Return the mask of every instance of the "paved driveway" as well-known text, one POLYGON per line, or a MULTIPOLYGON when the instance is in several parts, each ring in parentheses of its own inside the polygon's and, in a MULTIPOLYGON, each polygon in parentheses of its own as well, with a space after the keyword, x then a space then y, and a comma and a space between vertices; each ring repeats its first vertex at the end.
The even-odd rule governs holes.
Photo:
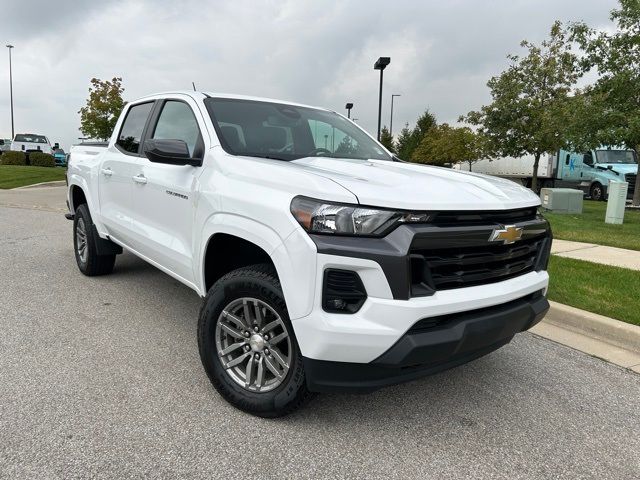
POLYGON ((640 477, 640 376, 529 334, 522 334, 506 347, 473 363, 425 379, 364 396, 322 395, 297 414, 278 420, 257 419, 233 409, 214 392, 201 366, 196 343, 196 323, 200 300, 195 293, 129 254, 119 256, 113 276, 89 279, 80 275, 75 266, 71 246, 71 225, 60 213, 0 207, 0 478, 170 478, 183 477, 206 478, 568 478, 631 479, 640 477))

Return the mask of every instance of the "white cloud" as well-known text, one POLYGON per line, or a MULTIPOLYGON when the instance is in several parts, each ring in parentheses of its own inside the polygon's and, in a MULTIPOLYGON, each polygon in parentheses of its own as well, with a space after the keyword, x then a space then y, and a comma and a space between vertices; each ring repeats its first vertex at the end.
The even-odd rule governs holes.
MULTIPOLYGON (((201 90, 238 93, 287 99, 342 110, 348 100, 355 104, 353 112, 365 129, 375 130, 377 119, 378 74, 372 67, 378 56, 391 56, 391 65, 385 70, 383 123, 389 123, 389 95, 400 92, 394 111, 394 130, 415 119, 428 106, 441 121, 454 122, 459 115, 476 108, 489 99, 485 81, 505 67, 507 53, 517 51, 520 39, 542 40, 554 20, 584 20, 593 25, 606 25, 615 0, 517 1, 447 1, 382 0, 329 2, 305 0, 219 1, 197 0, 155 1, 149 0, 82 2, 67 0, 24 0, 3 10, 3 37, 16 46, 13 52, 16 131, 43 133, 67 147, 80 135, 78 111, 85 101, 90 79, 122 76, 127 100, 158 91, 190 88, 193 80, 201 90), (51 19, 34 27, 32 17, 51 19)), ((10 135, 8 62, 0 59, 0 138, 10 135)))

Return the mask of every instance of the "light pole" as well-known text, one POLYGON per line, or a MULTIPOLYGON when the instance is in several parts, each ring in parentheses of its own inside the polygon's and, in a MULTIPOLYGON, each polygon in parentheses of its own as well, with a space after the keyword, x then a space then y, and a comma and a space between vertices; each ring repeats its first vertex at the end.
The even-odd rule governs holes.
POLYGON ((8 44, 6 46, 9 51, 9 63, 10 85, 10 100, 11 122, 11 130, 12 134, 11 138, 13 139, 15 135, 14 130, 14 119, 13 104, 12 81, 12 70, 11 51, 15 46, 8 44))
POLYGON ((394 97, 398 97, 402 95, 400 94, 392 94, 391 97, 391 105, 390 124, 390 135, 393 136, 393 128, 392 130, 393 124, 393 111, 394 101, 394 97))
POLYGON ((347 111, 348 114, 348 118, 350 118, 351 110, 353 108, 354 104, 352 103, 346 103, 345 107, 347 111))
POLYGON ((383 72, 386 66, 390 64, 390 57, 379 57, 379 59, 375 62, 374 67, 375 70, 380 70, 380 75, 379 98, 378 119, 377 138, 378 142, 380 140, 381 122, 382 97, 383 77, 383 72))

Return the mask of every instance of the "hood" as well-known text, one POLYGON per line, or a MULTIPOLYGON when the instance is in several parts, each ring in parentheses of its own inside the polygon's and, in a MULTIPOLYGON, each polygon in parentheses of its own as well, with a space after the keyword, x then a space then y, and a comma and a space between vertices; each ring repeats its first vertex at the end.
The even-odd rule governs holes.
POLYGON ((490 176, 438 167, 417 164, 376 160, 367 160, 339 159, 323 157, 308 157, 289 162, 306 171, 329 178, 354 194, 358 199, 360 204, 411 210, 501 210, 528 207, 541 204, 538 196, 529 190, 512 181, 490 176))

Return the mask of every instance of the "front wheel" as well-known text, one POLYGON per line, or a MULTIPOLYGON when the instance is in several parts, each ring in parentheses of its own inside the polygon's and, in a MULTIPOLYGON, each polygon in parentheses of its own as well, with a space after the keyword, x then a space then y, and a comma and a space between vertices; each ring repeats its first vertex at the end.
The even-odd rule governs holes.
POLYGON ((605 200, 604 188, 600 183, 596 182, 591 186, 590 193, 590 195, 591 199, 597 201, 601 201, 605 200))
POLYGON ((294 411, 310 399, 312 395, 307 389, 302 358, 287 311, 280 284, 272 267, 268 265, 256 265, 236 270, 224 276, 209 290, 201 310, 198 328, 198 337, 200 354, 203 365, 213 385, 223 398, 237 408, 260 417, 279 417, 294 411))

